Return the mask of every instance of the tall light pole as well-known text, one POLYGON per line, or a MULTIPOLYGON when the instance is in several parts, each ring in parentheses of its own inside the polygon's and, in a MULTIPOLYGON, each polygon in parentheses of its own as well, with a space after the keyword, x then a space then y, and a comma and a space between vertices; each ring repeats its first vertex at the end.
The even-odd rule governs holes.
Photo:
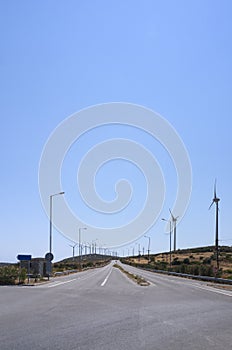
POLYGON ((172 246, 172 241, 171 237, 172 229, 172 220, 168 220, 164 218, 161 219, 164 221, 169 222, 170 228, 170 268, 172 264, 172 248, 171 250, 172 246))
POLYGON ((53 225, 52 220, 52 214, 53 214, 52 210, 53 198, 55 196, 62 195, 66 192, 61 192, 54 194, 50 195, 50 223, 49 238, 49 253, 52 253, 52 229, 53 225))
POLYGON ((148 251, 147 249, 148 255, 148 263, 150 260, 150 237, 145 235, 144 237, 148 238, 149 242, 148 240, 148 251))
POLYGON ((81 261, 81 256, 82 254, 81 249, 82 251, 81 246, 81 230, 87 230, 87 228, 85 227, 81 228, 79 228, 79 258, 81 261))

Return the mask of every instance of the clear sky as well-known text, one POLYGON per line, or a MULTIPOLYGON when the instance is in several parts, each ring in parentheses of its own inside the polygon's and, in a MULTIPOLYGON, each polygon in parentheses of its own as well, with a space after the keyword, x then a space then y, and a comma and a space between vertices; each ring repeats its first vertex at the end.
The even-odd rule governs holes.
MULTIPOLYGON (((43 256, 48 250, 49 221, 41 204, 38 183, 38 167, 44 144, 57 125, 73 113, 92 105, 109 102, 128 102, 142 105, 157 112, 170 122, 182 139, 188 151, 192 166, 193 182, 191 201, 187 212, 178 227, 178 248, 210 245, 214 244, 214 209, 207 211, 213 196, 213 180, 217 177, 217 191, 220 198, 220 244, 232 245, 232 235, 230 218, 232 207, 231 122, 232 100, 232 2, 228 0, 179 0, 77 1, 28 1, 0 1, 0 74, 1 158, 1 215, 0 226, 1 230, 0 261, 16 261, 17 254, 22 253, 43 256)), ((85 135, 85 140, 76 143, 65 160, 62 186, 67 200, 73 211, 88 220, 87 210, 80 202, 76 181, 77 167, 84 152, 100 141, 104 141, 104 136, 131 138, 156 152, 156 144, 140 131, 119 127, 108 126, 85 135)), ((96 188, 106 200, 112 199, 112 188, 118 177, 126 177, 123 170, 130 175, 134 187, 133 210, 138 210, 144 198, 144 179, 138 170, 131 169, 124 160, 119 164, 109 162, 96 179, 96 188), (106 187, 106 179, 112 179, 106 187)), ((169 217, 168 208, 173 206, 173 195, 176 191, 176 177, 175 170, 162 150, 157 150, 157 156, 166 176, 167 193, 163 209, 156 223, 147 234, 151 239, 151 251, 156 252, 168 250, 168 237, 165 233, 165 225, 160 219, 169 217)), ((54 229, 53 244, 56 260, 72 255, 72 251, 68 241, 54 229)), ((119 250, 126 254, 136 243, 132 243, 119 250)), ((147 248, 147 238, 142 238, 136 242, 147 248)), ((126 211, 126 219, 130 219, 134 211, 126 211)), ((91 223, 101 222, 96 213, 91 223)), ((113 223, 121 223, 120 218, 113 223)))

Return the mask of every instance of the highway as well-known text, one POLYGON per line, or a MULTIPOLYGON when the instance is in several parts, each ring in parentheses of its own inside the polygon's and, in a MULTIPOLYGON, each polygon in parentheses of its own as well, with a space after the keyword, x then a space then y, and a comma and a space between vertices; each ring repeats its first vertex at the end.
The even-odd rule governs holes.
POLYGON ((0 350, 54 349, 67 350, 169 350, 200 350, 207 349, 214 350, 231 349, 232 343, 232 291, 213 288, 202 282, 161 275, 143 271, 124 265, 125 269, 145 277, 151 284, 147 287, 137 285, 118 269, 113 267, 113 262, 105 267, 81 272, 71 275, 52 279, 47 283, 36 286, 0 286, 0 350))

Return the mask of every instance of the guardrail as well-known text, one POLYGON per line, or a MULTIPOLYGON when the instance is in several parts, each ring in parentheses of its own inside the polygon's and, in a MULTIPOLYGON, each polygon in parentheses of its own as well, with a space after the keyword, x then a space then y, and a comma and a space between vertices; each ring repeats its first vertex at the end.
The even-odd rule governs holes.
POLYGON ((73 270, 69 270, 58 272, 56 272, 55 271, 54 276, 58 277, 57 276, 69 275, 69 274, 78 272, 78 270, 74 269, 73 270))
MULTIPOLYGON (((196 280, 200 280, 209 282, 232 285, 232 280, 214 277, 205 276, 186 274, 168 271, 160 270, 153 269, 140 266, 136 266, 137 268, 148 271, 156 273, 174 276, 192 279, 196 280)), ((129 265, 132 266, 134 265, 129 265)))

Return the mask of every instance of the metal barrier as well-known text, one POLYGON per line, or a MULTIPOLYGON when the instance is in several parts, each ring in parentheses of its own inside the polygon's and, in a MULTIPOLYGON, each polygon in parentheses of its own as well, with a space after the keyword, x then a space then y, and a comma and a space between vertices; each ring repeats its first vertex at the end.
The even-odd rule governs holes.
MULTIPOLYGON (((140 269, 156 273, 174 276, 192 279, 205 281, 217 283, 221 284, 225 284, 232 285, 232 280, 220 278, 205 276, 196 275, 186 274, 168 271, 160 270, 153 269, 140 266, 133 266, 140 269)), ((132 266, 134 265, 129 265, 132 266)))

